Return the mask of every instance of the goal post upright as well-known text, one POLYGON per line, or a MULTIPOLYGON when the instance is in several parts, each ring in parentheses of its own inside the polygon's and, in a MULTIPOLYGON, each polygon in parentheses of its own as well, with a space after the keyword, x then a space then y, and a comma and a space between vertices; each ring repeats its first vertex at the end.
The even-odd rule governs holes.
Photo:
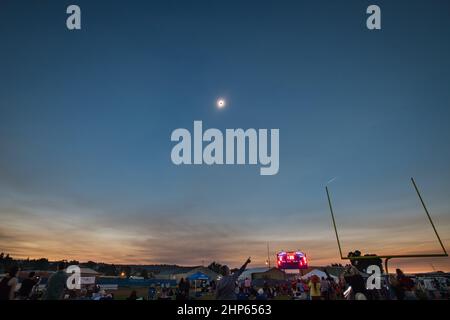
POLYGON ((326 190, 329 207, 331 215, 334 228, 337 242, 341 259, 343 259, 342 251, 341 247, 338 233, 335 220, 333 209, 332 205, 328 188, 328 186, 325 186, 326 190))
POLYGON ((443 244, 435 226, 429 213, 427 208, 425 204, 418 188, 413 177, 411 177, 411 181, 414 187, 422 205, 427 216, 433 229, 436 236, 443 251, 446 256, 448 256, 447 252, 443 244))

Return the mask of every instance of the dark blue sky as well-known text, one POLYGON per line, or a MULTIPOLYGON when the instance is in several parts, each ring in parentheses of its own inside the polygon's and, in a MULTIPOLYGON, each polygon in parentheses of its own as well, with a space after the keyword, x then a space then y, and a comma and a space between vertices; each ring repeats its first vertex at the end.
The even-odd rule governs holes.
MULTIPOLYGON (((259 264, 265 260, 265 241, 271 241, 273 249, 304 249, 319 263, 338 260, 324 189, 328 180, 336 178, 330 186, 345 248, 387 253, 440 250, 408 179, 414 175, 447 244, 450 239, 450 147, 450 59, 450 3, 446 1, 67 1, 1 1, 0 8, 0 214, 5 222, 0 228, 1 250, 25 256, 39 255, 88 257, 113 261, 196 263, 215 259, 233 264, 251 254, 259 264), (258 166, 174 166, 170 159, 172 130, 183 127, 192 130, 193 120, 202 120, 205 128, 280 128, 280 172, 275 176, 260 176, 258 166), (382 31, 367 31, 365 10, 369 4, 378 4, 382 11, 382 31), (68 31, 65 26, 67 5, 78 4, 82 11, 82 31, 68 31), (227 109, 218 111, 214 104, 219 95, 227 98, 227 109), (34 241, 46 227, 45 244, 34 241), (87 244, 103 245, 86 250, 87 244), (73 250, 64 249, 75 241, 73 250)), ((432 262, 448 269, 448 259, 432 262)))

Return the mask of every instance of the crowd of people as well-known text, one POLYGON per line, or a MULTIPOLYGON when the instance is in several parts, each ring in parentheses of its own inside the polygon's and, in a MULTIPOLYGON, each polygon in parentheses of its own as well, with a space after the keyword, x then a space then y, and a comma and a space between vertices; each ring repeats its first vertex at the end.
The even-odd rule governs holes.
MULTIPOLYGON (((147 296, 139 296, 136 290, 132 290, 127 300, 183 300, 200 298, 205 295, 220 300, 266 300, 282 298, 287 299, 304 300, 396 300, 449 299, 449 279, 443 284, 432 278, 433 290, 428 289, 423 280, 413 278, 404 274, 399 268, 394 275, 383 276, 379 288, 369 290, 366 285, 368 277, 352 265, 348 265, 339 277, 331 276, 327 272, 325 278, 314 275, 307 278, 301 277, 290 281, 266 282, 257 286, 248 277, 243 280, 239 280, 240 275, 244 272, 251 259, 247 259, 241 268, 233 273, 226 267, 223 276, 219 281, 201 281, 200 285, 193 286, 188 279, 181 279, 175 287, 165 286, 149 286, 147 296)), ((65 265, 61 263, 56 271, 48 279, 45 290, 41 291, 37 290, 41 280, 34 272, 30 272, 27 278, 22 280, 18 290, 18 268, 13 266, 6 275, 0 281, 0 300, 11 300, 15 299, 24 300, 59 300, 66 299, 89 300, 115 300, 114 294, 103 289, 98 286, 76 290, 68 290, 66 284, 68 275, 65 270, 65 265)))
POLYGON ((253 285, 251 280, 247 278, 236 285, 235 299, 240 300, 260 300, 277 299, 277 297, 287 297, 296 300, 405 300, 450 299, 449 289, 450 285, 450 279, 446 280, 446 284, 439 283, 436 279, 432 279, 433 283, 432 289, 426 287, 423 280, 413 278, 404 274, 400 269, 396 269, 396 274, 389 275, 389 277, 382 277, 379 289, 367 289, 367 276, 361 273, 354 266, 348 266, 344 272, 339 277, 335 277, 328 275, 324 277, 313 275, 307 278, 299 278, 295 280, 282 282, 270 285, 266 282, 259 288, 253 285))

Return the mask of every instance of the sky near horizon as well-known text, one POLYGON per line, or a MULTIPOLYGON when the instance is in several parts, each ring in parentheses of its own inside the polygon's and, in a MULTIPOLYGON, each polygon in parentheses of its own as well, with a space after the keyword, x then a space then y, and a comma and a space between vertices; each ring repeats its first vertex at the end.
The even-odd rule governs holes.
MULTIPOLYGON (((340 263, 324 186, 329 184, 344 253, 358 249, 364 253, 390 254, 409 253, 439 253, 441 249, 409 179, 414 176, 446 248, 450 245, 450 25, 448 1, 203 1, 4 1, 0 5, 0 250, 16 257, 46 257, 124 263, 172 263, 189 266, 214 261, 237 266, 251 255, 254 265, 264 265, 269 242, 272 262, 277 250, 304 250, 313 265, 340 263), (278 128, 280 132, 280 168, 277 176, 259 176, 259 166, 175 166, 171 161, 171 132, 179 127, 193 131, 193 121, 202 120, 204 128, 278 128), (82 9, 82 30, 66 30, 66 6, 77 3, 82 9), (369 31, 366 27, 366 7, 378 3, 382 13, 382 31, 369 31), (219 111, 215 104, 218 96, 227 100, 227 106, 219 111)), ((450 271, 450 258, 391 260, 390 266, 399 266, 408 271, 437 270, 450 271)))

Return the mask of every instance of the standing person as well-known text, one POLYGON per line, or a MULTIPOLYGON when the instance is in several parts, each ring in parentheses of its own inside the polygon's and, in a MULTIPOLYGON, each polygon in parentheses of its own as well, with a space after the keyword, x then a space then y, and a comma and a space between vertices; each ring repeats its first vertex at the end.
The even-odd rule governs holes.
POLYGON ((317 275, 313 275, 310 280, 308 284, 308 285, 310 289, 310 294, 311 300, 320 300, 321 298, 321 287, 320 280, 317 275))
POLYGON ((17 275, 19 268, 16 266, 12 266, 14 267, 11 267, 8 273, 0 282, 0 300, 13 300, 14 298, 15 290, 18 282, 17 275))
POLYGON ((329 283, 327 279, 324 278, 326 277, 322 277, 320 282, 321 292, 322 297, 326 300, 329 300, 329 283))
POLYGON ((65 271, 65 262, 60 262, 57 267, 57 272, 50 276, 48 280, 47 289, 43 297, 44 300, 62 300, 63 298, 67 280, 67 275, 65 271))
POLYGON ((388 279, 389 290, 389 294, 390 294, 388 298, 390 300, 401 300, 401 296, 399 284, 395 275, 391 274, 389 274, 388 279))
POLYGON ((295 286, 296 291, 297 291, 301 293, 305 292, 304 291, 303 283, 302 283, 301 279, 297 279, 297 283, 296 281, 295 286))
POLYGON ((304 291, 305 295, 305 300, 309 300, 311 299, 310 296, 310 288, 307 282, 306 284, 306 281, 302 281, 304 291))
POLYGON ((20 288, 18 293, 20 298, 21 299, 25 300, 29 299, 30 295, 31 292, 33 288, 38 282, 37 278, 35 276, 35 272, 30 272, 27 279, 23 280, 20 288))
POLYGON ((177 300, 185 300, 187 299, 186 294, 186 284, 184 278, 181 278, 178 284, 178 291, 177 300))
POLYGON ((338 286, 335 281, 334 278, 330 277, 328 280, 329 286, 329 299, 331 300, 335 300, 337 299, 338 291, 338 286))
POLYGON ((304 286, 303 281, 302 283, 301 279, 297 279, 297 281, 295 285, 296 295, 298 299, 305 300, 306 298, 304 286))
POLYGON ((409 277, 404 274, 402 270, 398 269, 396 269, 397 279, 401 294, 401 299, 398 300, 417 300, 417 298, 414 292, 415 286, 415 284, 413 280, 409 277))
POLYGON ((148 292, 148 300, 154 300, 156 296, 156 289, 153 285, 149 287, 148 292))
POLYGON ((344 279, 346 284, 351 287, 351 294, 348 296, 349 300, 353 300, 355 297, 357 293, 359 293, 365 296, 366 294, 366 285, 364 279, 357 268, 351 265, 349 265, 344 272, 344 279))
POLYGON ((190 287, 191 287, 189 279, 186 278, 185 282, 184 283, 184 293, 185 299, 189 299, 190 295, 190 287))
POLYGON ((245 293, 248 294, 249 294, 252 283, 250 279, 247 276, 245 280, 244 279, 244 283, 245 293))
POLYGON ((224 266, 224 272, 225 274, 219 282, 218 282, 216 290, 216 300, 236 300, 236 294, 235 292, 236 288, 236 283, 238 278, 245 270, 247 266, 251 261, 249 257, 239 270, 230 275, 230 269, 226 266, 224 266))
POLYGON ((396 284, 395 282, 396 289, 395 291, 397 296, 397 300, 404 300, 405 296, 405 289, 403 285, 404 280, 405 276, 402 270, 400 269, 396 269, 396 284))

